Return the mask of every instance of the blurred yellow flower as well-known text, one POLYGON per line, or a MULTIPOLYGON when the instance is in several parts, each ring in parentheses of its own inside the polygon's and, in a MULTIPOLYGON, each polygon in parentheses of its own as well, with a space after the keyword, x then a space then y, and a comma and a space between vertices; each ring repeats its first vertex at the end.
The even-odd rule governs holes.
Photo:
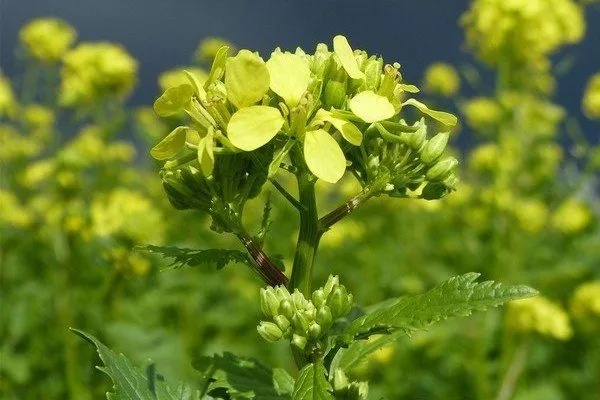
POLYGON ((471 169, 478 172, 486 172, 493 171, 496 167, 499 158, 500 152, 497 144, 493 143, 487 143, 478 146, 469 153, 468 160, 468 164, 471 169))
POLYGON ((4 190, 0 190, 0 222, 8 224, 8 226, 23 228, 29 226, 33 221, 33 217, 26 207, 20 204, 19 199, 12 193, 4 190))
POLYGON ((554 229, 565 234, 577 234, 586 228, 591 221, 592 215, 590 210, 586 204, 576 199, 572 198, 563 202, 553 213, 551 217, 551 223, 554 229))
POLYGON ((22 27, 19 33, 19 37, 28 55, 42 62, 53 63, 59 61, 71 46, 75 40, 77 35, 75 30, 63 20, 55 18, 40 18, 32 21, 22 27))
POLYGON ((530 63, 546 57, 557 50, 562 46, 579 42, 583 37, 585 30, 585 21, 582 8, 575 2, 571 0, 475 0, 468 11, 463 15, 461 22, 465 29, 467 45, 471 48, 484 60, 492 64, 498 64, 502 62, 530 63))
POLYGON ((17 130, 12 125, 0 125, 0 161, 5 162, 17 159, 31 157, 39 154, 42 150, 42 144, 34 138, 21 136, 17 130))
POLYGON ((168 128, 162 119, 159 118, 151 107, 138 107, 134 113, 134 117, 137 129, 143 134, 145 138, 150 140, 150 143, 154 143, 165 137, 169 133, 168 128))
POLYGON ((20 176, 20 181, 23 186, 30 188, 32 188, 47 180, 55 173, 56 169, 56 165, 53 159, 45 159, 33 162, 27 166, 20 176))
POLYGON ((539 200, 535 199, 518 200, 514 206, 514 212, 517 219, 523 230, 534 233, 538 232, 545 226, 549 212, 546 204, 539 200))
POLYGON ((72 107, 90 105, 97 101, 109 98, 125 98, 131 91, 137 79, 138 63, 121 45, 104 42, 82 43, 65 55, 62 76, 59 99, 60 103, 65 106, 72 107))
POLYGON ((460 78, 454 67, 448 64, 440 62, 438 62, 429 66, 425 72, 423 86, 426 91, 433 94, 449 97, 457 93, 460 88, 460 78))
POLYGON ((584 112, 588 118, 593 119, 600 119, 600 71, 591 77, 588 82, 585 90, 582 102, 582 107, 584 112))
POLYGON ((232 55, 236 53, 236 48, 233 44, 226 40, 218 37, 207 37, 201 41, 195 53, 195 58, 198 62, 207 64, 211 64, 218 50, 223 46, 229 46, 229 54, 232 55))
POLYGON ((581 285, 576 289, 571 299, 570 308, 573 317, 586 327, 598 326, 600 322, 600 280, 588 282, 581 285))
POLYGON ((177 68, 169 70, 164 72, 159 76, 158 81, 160 87, 163 92, 168 88, 190 83, 184 71, 185 70, 191 73, 195 77, 197 78, 200 83, 204 83, 208 77, 208 74, 203 69, 196 67, 187 67, 183 68, 177 68))
POLYGON ((480 133, 480 129, 484 131, 493 127, 500 121, 503 111, 501 106, 493 99, 482 97, 477 97, 469 100, 463 105, 462 110, 468 126, 480 133))
POLYGON ((30 105, 26 106, 23 112, 25 122, 30 126, 34 128, 47 128, 55 124, 55 117, 54 112, 50 108, 35 104, 30 105))
POLYGON ((508 310, 506 316, 507 325, 512 329, 519 332, 536 332, 546 336, 561 340, 567 340, 571 337, 573 333, 568 314, 561 306, 541 296, 513 301, 508 304, 508 310))
POLYGON ((6 116, 13 117, 16 111, 17 105, 12 87, 10 82, 4 75, 0 73, 0 117, 6 116))

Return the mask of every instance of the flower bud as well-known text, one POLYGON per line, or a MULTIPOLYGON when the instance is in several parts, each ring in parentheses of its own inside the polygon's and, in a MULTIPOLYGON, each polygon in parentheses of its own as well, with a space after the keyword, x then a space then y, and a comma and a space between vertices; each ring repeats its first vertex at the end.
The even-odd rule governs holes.
POLYGON ((320 307, 315 318, 316 322, 319 323, 324 331, 328 330, 331 325, 333 321, 333 317, 330 309, 327 305, 323 305, 325 306, 320 307))
POLYGON ((326 299, 326 297, 322 288, 320 288, 313 292, 312 297, 312 301, 315 307, 319 308, 325 303, 326 299))
POLYGON ((307 301, 303 294, 302 294, 297 288, 291 296, 291 299, 297 311, 305 308, 307 305, 307 301))
POLYGON ((379 83, 380 83, 383 65, 383 58, 378 58, 372 57, 366 62, 364 71, 365 75, 365 82, 367 89, 374 90, 379 87, 379 83))
POLYGON ((417 151, 421 149, 425 142, 426 137, 427 133, 426 124, 422 123, 418 130, 414 132, 408 132, 402 133, 400 137, 402 141, 412 149, 417 150, 417 151))
POLYGON ((309 338, 312 339, 316 339, 320 336, 322 331, 321 326, 317 323, 313 321, 310 325, 307 332, 309 338))
POLYGON ((330 275, 324 287, 323 286, 323 290, 325 297, 328 297, 332 290, 339 285, 339 278, 337 275, 335 276, 330 275))
POLYGON ((447 194, 448 190, 444 184, 437 182, 430 182, 422 189, 421 197, 426 200, 435 200, 439 199, 443 197, 447 194))
POLYGON ((458 161, 453 157, 447 157, 434 165, 428 170, 426 174, 426 178, 430 181, 441 181, 445 179, 448 175, 454 171, 458 164, 458 161))
POLYGON ((347 307, 346 305, 347 301, 347 294, 346 290, 344 286, 339 286, 333 290, 328 297, 327 302, 331 309, 332 314, 335 319, 343 315, 344 311, 347 307))
POLYGON ((297 335, 299 334, 294 334, 291 341, 291 344, 301 350, 302 350, 306 347, 307 341, 307 339, 303 336, 297 335))
POLYGON ((442 154, 447 144, 449 137, 449 133, 445 132, 446 133, 439 133, 426 143, 422 151, 421 156, 421 160, 427 165, 431 165, 435 163, 439 158, 442 154))
POLYGON ((290 322, 285 316, 281 315, 276 315, 273 319, 276 325, 285 333, 288 329, 290 326, 290 322))
POLYGON ((275 323, 265 321, 261 321, 257 328, 258 333, 268 342, 275 342, 282 338, 283 333, 279 327, 275 323))
POLYGON ((267 317, 272 318, 278 314, 279 304, 280 306, 280 301, 278 300, 274 290, 272 287, 260 289, 260 304, 262 313, 267 317))
POLYGON ((445 180, 444 178, 443 184, 448 188, 454 190, 457 188, 459 183, 460 183, 460 179, 453 173, 451 173, 445 180))
POLYGON ((292 300, 283 300, 280 304, 279 306, 278 313, 286 317, 288 320, 292 318, 295 312, 295 309, 291 301, 292 300))
POLYGON ((325 85, 324 101, 324 105, 326 109, 335 108, 341 108, 344 102, 346 95, 346 81, 343 82, 331 80, 325 85))
POLYGON ((294 331, 299 332, 305 333, 308 329, 311 321, 301 312, 296 312, 293 317, 292 319, 292 323, 294 330, 294 331))
POLYGON ((275 294, 280 303, 282 300, 289 300, 291 295, 290 294, 286 287, 282 285, 275 287, 275 294))
POLYGON ((327 45, 323 43, 319 43, 316 48, 311 67, 312 70, 317 77, 323 78, 331 62, 331 54, 328 49, 327 45))

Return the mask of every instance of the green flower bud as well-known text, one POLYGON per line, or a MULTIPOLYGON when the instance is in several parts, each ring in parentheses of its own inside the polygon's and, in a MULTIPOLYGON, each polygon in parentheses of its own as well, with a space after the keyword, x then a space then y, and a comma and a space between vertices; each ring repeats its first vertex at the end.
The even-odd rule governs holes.
POLYGON ((311 320, 313 320, 316 318, 316 314, 317 310, 315 306, 311 303, 313 302, 308 302, 307 305, 306 309, 305 309, 302 311, 306 317, 307 318, 311 320))
POLYGON ((303 349, 305 348, 307 343, 307 339, 303 336, 297 335, 299 334, 294 334, 291 341, 291 344, 301 350, 305 350, 303 349))
POLYGON ((322 331, 321 326, 317 323, 313 321, 310 325, 307 332, 309 338, 313 339, 317 339, 321 334, 322 331))
POLYGON ((295 312, 295 309, 291 300, 283 300, 280 304, 279 306, 278 313, 284 316, 288 319, 292 318, 295 312))
POLYGON ((286 332, 290 326, 290 322, 287 318, 282 315, 276 315, 273 319, 281 331, 285 334, 285 330, 286 332))
POLYGON ((320 307, 315 318, 316 322, 319 323, 324 331, 328 330, 331 326, 333 321, 333 317, 330 309, 327 305, 323 305, 325 306, 320 307))
POLYGON ((281 329, 275 324, 271 322, 265 321, 261 321, 257 328, 258 333, 268 342, 275 342, 283 337, 283 333, 281 329))
POLYGON ((460 182, 460 180, 456 175, 452 173, 445 179, 444 179, 443 183, 446 187, 450 189, 455 190, 460 182))
POLYGON ((335 276, 330 275, 324 287, 323 286, 323 290, 325 297, 328 297, 332 290, 339 285, 339 278, 337 275, 335 276))
POLYGON ((312 61, 311 68, 314 74, 318 77, 323 78, 326 72, 330 65, 331 61, 331 54, 328 49, 327 45, 323 43, 319 43, 316 48, 316 50, 312 61))
POLYGON ((324 100, 324 105, 326 109, 335 108, 341 108, 344 102, 346 95, 346 82, 343 82, 331 80, 325 85, 324 100))
POLYGON ((427 165, 431 165, 435 163, 439 158, 442 154, 447 144, 449 137, 450 133, 444 132, 446 133, 439 133, 426 143, 422 151, 421 156, 421 160, 427 165))
POLYGON ((333 290, 328 297, 327 302, 331 309, 332 314, 335 319, 343 315, 344 310, 348 307, 346 306, 347 298, 347 294, 345 288, 342 286, 338 286, 338 287, 333 289, 333 290))
POLYGON ((294 330, 294 331, 303 333, 307 332, 311 322, 311 320, 306 317, 303 312, 296 312, 292 318, 292 323, 294 330))
POLYGON ((383 66, 383 59, 381 58, 371 57, 366 63, 364 71, 365 75, 365 82, 367 89, 376 90, 379 86, 381 79, 382 70, 383 66))
POLYGON ((313 292, 312 297, 312 301, 315 307, 319 308, 325 303, 326 299, 326 297, 322 288, 320 288, 313 292))
POLYGON ((428 170, 426 174, 426 178, 430 181, 441 181, 448 177, 455 169, 458 165, 458 161, 453 157, 447 157, 434 165, 428 170))
POLYGON ((418 130, 414 132, 408 132, 402 133, 400 137, 404 143, 410 147, 410 148, 418 151, 422 148, 424 144, 426 139, 427 133, 426 124, 422 123, 418 130))
POLYGON ((444 184, 437 182, 430 182, 422 189, 421 197, 426 200, 436 200, 441 198, 445 196, 448 192, 448 188, 444 184))
POLYGON ((302 294, 297 288, 291 296, 292 301, 296 309, 296 310, 300 310, 306 308, 307 304, 307 301, 303 294, 302 294))
POLYGON ((275 290, 271 287, 260 289, 260 304, 262 313, 267 317, 272 318, 278 314, 280 302, 275 293, 275 290))
POLYGON ((282 300, 288 300, 292 297, 291 296, 289 292, 285 286, 277 286, 275 289, 275 294, 280 303, 282 300))

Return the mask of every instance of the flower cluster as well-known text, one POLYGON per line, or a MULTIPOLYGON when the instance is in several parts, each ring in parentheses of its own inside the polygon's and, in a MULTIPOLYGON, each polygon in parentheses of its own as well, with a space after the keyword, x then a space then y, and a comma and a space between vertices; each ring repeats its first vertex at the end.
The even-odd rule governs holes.
POLYGON ((584 112, 588 118, 593 119, 600 119, 600 72, 593 75, 589 80, 585 90, 582 102, 582 107, 584 112))
POLYGON ((586 229, 592 220, 592 214, 588 206, 584 203, 574 198, 572 198, 564 201, 554 212, 551 217, 551 224, 554 229, 565 234, 576 234, 586 229))
POLYGON ((585 22, 582 7, 572 0, 475 0, 461 21, 466 31, 467 44, 483 59, 492 64, 498 64, 508 60, 518 63, 530 64, 539 62, 564 45, 576 43, 582 39, 585 31, 585 22))
POLYGON ((581 285, 576 289, 571 300, 570 307, 571 312, 574 318, 587 328, 596 328, 600 327, 600 281, 596 281, 588 282, 581 285))
POLYGON ((16 110, 16 101, 14 93, 11 85, 9 81, 0 72, 0 117, 4 117, 5 115, 9 117, 13 116, 16 110))
POLYGON ((513 301, 508 304, 507 323, 513 330, 521 332, 537 332, 543 335, 555 338, 561 340, 567 340, 572 336, 573 332, 568 315, 564 309, 559 305, 541 296, 521 300, 513 301))
POLYGON ((459 91, 461 82, 458 74, 454 67, 448 64, 440 62, 436 62, 428 67, 424 75, 424 80, 423 84, 424 90, 430 93, 446 97, 452 96, 459 91))
POLYGON ((63 57, 75 40, 77 35, 74 29, 69 24, 62 20, 54 18, 41 18, 32 21, 26 25, 20 30, 19 35, 20 40, 28 56, 45 63, 56 63, 63 57))
POLYGON ((340 284, 337 276, 330 276, 325 285, 312 293, 311 299, 306 299, 300 291, 296 290, 291 294, 284 286, 261 288, 260 296, 262 313, 266 319, 261 321, 257 329, 259 333, 266 341, 274 342, 283 339, 291 341, 292 345, 309 355, 319 352, 323 347, 323 341, 330 329, 334 321, 348 314, 353 306, 353 294, 348 294, 346 288, 340 284))
POLYGON ((136 81, 138 66, 136 60, 121 46, 105 42, 96 43, 82 43, 65 55, 62 71, 62 78, 59 99, 61 104, 68 107, 88 106, 96 102, 110 98, 124 98, 130 93, 136 81))

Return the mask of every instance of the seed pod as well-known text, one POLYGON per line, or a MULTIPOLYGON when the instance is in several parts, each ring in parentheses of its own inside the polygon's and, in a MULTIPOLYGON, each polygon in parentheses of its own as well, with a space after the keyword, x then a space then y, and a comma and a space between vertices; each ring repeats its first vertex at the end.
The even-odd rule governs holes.
POLYGON ((275 294, 275 290, 271 287, 260 289, 260 304, 262 313, 268 318, 272 318, 277 315, 279 310, 280 302, 275 294))
POLYGON ((445 179, 451 173, 452 173, 458 164, 458 161, 453 157, 447 157, 434 165, 428 170, 426 174, 426 178, 430 181, 441 181, 445 179))
POLYGON ((449 137, 449 133, 439 133, 426 143, 421 153, 421 160, 427 165, 431 165, 435 163, 439 158, 442 154, 447 144, 449 137))
POLYGON ((311 320, 307 318, 306 317, 303 312, 296 312, 292 318, 292 325, 293 327, 295 332, 299 332, 303 333, 307 332, 311 322, 311 320))
POLYGON ((257 328, 258 333, 268 342, 275 342, 283 337, 283 333, 279 327, 275 324, 271 322, 265 321, 261 321, 257 328))
POLYGON ((330 309, 327 305, 323 305, 317 312, 317 314, 315 318, 316 322, 322 327, 323 331, 327 331, 331 326, 333 321, 333 317, 330 309))
POLYGON ((306 347, 307 341, 306 337, 298 335, 299 334, 294 334, 291 341, 291 344, 301 350, 305 350, 303 349, 306 347))
POLYGON ((307 333, 308 337, 312 339, 317 339, 321 334, 322 330, 320 325, 313 321, 310 325, 308 330, 307 333))
POLYGON ((326 301, 326 297, 322 288, 320 288, 313 292, 312 297, 312 301, 315 307, 320 308, 326 301))
POLYGON ((276 324, 284 333, 287 331, 290 326, 290 322, 285 316, 281 315, 276 315, 273 319, 276 324))
POLYGON ((278 313, 284 316, 289 320, 292 318, 295 312, 295 309, 291 301, 292 300, 283 300, 280 304, 279 306, 278 313))

